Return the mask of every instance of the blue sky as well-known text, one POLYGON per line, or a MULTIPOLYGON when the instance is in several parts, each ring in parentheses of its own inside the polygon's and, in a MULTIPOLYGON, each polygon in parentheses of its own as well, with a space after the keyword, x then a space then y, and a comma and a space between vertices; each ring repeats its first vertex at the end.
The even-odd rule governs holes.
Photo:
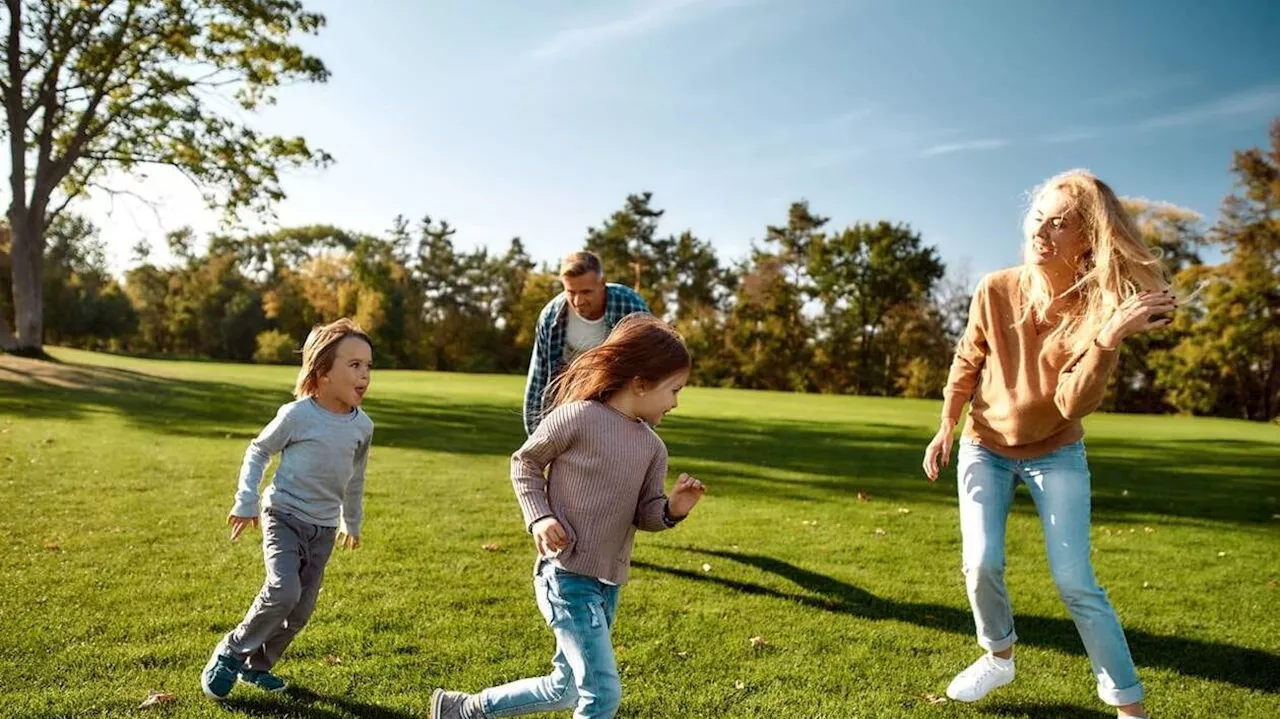
MULTIPOLYGON (((334 75, 328 85, 292 87, 254 124, 274 132, 303 135, 338 159, 333 168, 290 175, 278 214, 282 224, 331 223, 366 232, 386 229, 395 215, 444 217, 459 228, 457 243, 503 249, 511 236, 522 236, 536 260, 550 260, 581 245, 587 226, 599 224, 632 192, 650 190, 666 213, 661 230, 672 234, 688 228, 712 242, 725 260, 743 256, 769 223, 783 222, 789 202, 804 198, 836 226, 880 218, 909 223, 953 265, 967 262, 974 275, 1018 262, 1019 218, 1027 189, 1058 170, 1088 166, 1122 193, 1188 206, 1212 219, 1230 184, 1231 151, 1265 143, 1267 123, 1280 113, 1280 3, 1242 0, 1218 4, 1185 0, 974 1, 662 0, 351 3, 329 0, 307 4, 328 16, 328 28, 305 44, 328 63, 334 75)), ((133 188, 164 203, 158 217, 134 202, 96 198, 81 207, 103 227, 114 268, 124 267, 133 243, 187 223, 206 231, 216 223, 181 180, 159 173, 133 188)))

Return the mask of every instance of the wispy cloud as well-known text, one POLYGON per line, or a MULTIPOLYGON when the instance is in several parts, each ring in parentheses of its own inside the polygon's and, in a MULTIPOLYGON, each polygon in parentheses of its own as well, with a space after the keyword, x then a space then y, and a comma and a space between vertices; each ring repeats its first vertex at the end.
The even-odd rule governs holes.
POLYGON ((1098 96, 1082 100, 1081 104, 1086 107, 1100 108, 1134 103, 1152 99, 1195 84, 1199 79, 1193 74, 1180 74, 1145 81, 1141 84, 1118 88, 1098 96))
POLYGON ((765 152, 793 149, 796 145, 829 144, 836 142, 847 142, 846 135, 875 114, 879 108, 874 105, 866 105, 845 110, 835 114, 812 119, 805 119, 781 125, 758 136, 732 146, 729 151, 737 157, 747 157, 765 152))
POLYGON ((992 150, 1007 146, 1009 142, 1003 139, 989 138, 976 140, 939 144, 924 149, 920 154, 924 157, 937 156, 962 152, 992 150))
POLYGON ((660 0, 638 4, 634 12, 627 16, 596 24, 562 30, 532 50, 529 57, 536 60, 544 60, 570 56, 602 47, 623 40, 655 32, 679 23, 691 20, 700 13, 741 5, 745 0, 660 0))
POLYGON ((1044 135, 1040 139, 1040 141, 1047 144, 1065 144, 1079 142, 1097 138, 1101 136, 1101 132, 1096 130, 1071 130, 1044 135))
POLYGON ((1154 129, 1197 125, 1246 116, 1268 114, 1280 112, 1280 85, 1268 85, 1254 88, 1220 98, 1195 106, 1178 111, 1150 118, 1137 124, 1138 129, 1154 129))

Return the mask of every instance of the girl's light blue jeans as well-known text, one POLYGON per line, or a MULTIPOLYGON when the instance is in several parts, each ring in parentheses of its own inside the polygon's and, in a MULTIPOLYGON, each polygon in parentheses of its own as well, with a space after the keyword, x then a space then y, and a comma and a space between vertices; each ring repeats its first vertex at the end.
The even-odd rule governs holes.
POLYGON ((1018 482, 1027 485, 1042 523, 1049 566, 1059 593, 1073 619, 1089 657, 1097 684, 1098 697, 1111 706, 1122 706, 1142 700, 1144 694, 1119 620, 1103 589, 1097 583, 1090 560, 1090 478, 1084 442, 1077 442, 1034 458, 1021 460, 1008 458, 984 448, 972 440, 963 439, 959 448, 958 485, 963 565, 968 594, 976 624, 978 644, 993 652, 1010 648, 1017 639, 1012 612, 1004 581, 1006 524, 1018 482))
POLYGON ((479 695, 485 717, 496 717, 574 709, 574 719, 602 719, 615 717, 621 698, 621 686, 611 642, 611 632, 616 616, 619 588, 594 578, 569 572, 543 560, 539 565, 534 578, 536 598, 540 611, 556 637, 556 652, 552 661, 552 672, 548 676, 520 680, 485 690, 479 695))

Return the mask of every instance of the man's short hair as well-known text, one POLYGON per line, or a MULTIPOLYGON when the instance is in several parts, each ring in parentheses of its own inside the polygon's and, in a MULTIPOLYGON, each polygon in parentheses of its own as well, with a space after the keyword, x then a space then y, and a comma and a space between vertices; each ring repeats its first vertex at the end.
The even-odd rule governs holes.
POLYGON ((597 255, 589 251, 579 251, 567 254, 561 262, 559 274, 564 277, 575 278, 594 271, 599 277, 603 278, 603 272, 601 260, 597 255))

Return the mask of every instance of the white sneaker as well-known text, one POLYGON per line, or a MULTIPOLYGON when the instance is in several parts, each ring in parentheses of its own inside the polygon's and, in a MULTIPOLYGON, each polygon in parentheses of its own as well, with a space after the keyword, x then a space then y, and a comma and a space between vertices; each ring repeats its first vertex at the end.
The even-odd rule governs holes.
POLYGON ((1012 682, 1015 676, 1014 662, 1012 658, 1006 660, 997 658, 988 652, 955 677, 946 690, 946 695, 951 699, 964 702, 974 702, 980 700, 991 691, 1012 682))

